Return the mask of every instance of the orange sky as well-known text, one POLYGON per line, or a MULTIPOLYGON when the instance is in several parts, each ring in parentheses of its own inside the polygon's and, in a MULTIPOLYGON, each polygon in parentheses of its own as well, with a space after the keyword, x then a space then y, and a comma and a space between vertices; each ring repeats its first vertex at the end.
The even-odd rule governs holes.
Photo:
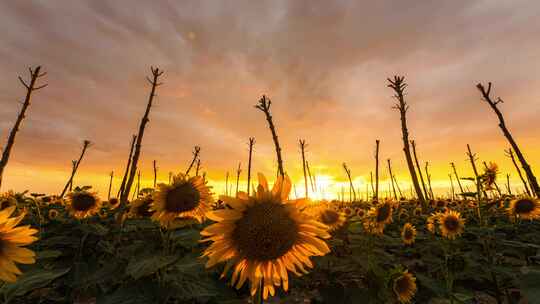
POLYGON ((26 75, 27 66, 41 64, 48 74, 45 79, 49 86, 35 94, 5 172, 2 190, 10 189, 52 193, 60 192, 71 170, 71 160, 77 158, 83 139, 94 142, 81 166, 75 184, 92 184, 103 195, 106 190, 110 170, 120 177, 128 153, 131 134, 135 133, 146 104, 149 87, 145 79, 151 65, 157 65, 165 71, 143 143, 141 166, 144 185, 151 185, 152 160, 157 160, 160 180, 166 181, 169 171, 184 171, 189 162, 193 146, 200 145, 203 168, 217 192, 221 192, 226 170, 233 174, 240 161, 246 167, 248 136, 256 137, 253 171, 275 175, 274 148, 263 115, 253 107, 263 93, 273 100, 273 113, 284 152, 285 169, 298 184, 298 193, 302 196, 301 163, 297 139, 306 139, 309 145, 307 155, 315 174, 327 182, 325 194, 317 194, 331 199, 340 189, 345 177, 341 164, 345 161, 351 169, 357 186, 363 189, 373 167, 374 139, 381 139, 382 180, 387 178, 385 160, 391 158, 399 181, 405 190, 409 181, 401 145, 399 114, 392 108, 392 92, 386 86, 386 78, 396 74, 406 75, 408 83, 409 127, 411 138, 416 140, 421 161, 430 161, 434 184, 440 194, 446 194, 450 160, 454 161, 463 176, 471 175, 465 154, 468 142, 482 160, 498 162, 504 174, 510 173, 514 187, 521 186, 510 162, 503 154, 507 143, 497 126, 496 117, 480 99, 475 83, 490 81, 494 83, 493 93, 506 101, 501 106, 510 128, 532 166, 540 176, 540 128, 537 123, 540 112, 540 45, 535 37, 540 37, 540 4, 536 1, 484 1, 415 2, 377 1, 245 1, 210 2, 190 1, 175 2, 117 1, 63 2, 61 6, 52 2, 12 1, 0 4, 0 105, 0 136, 4 142, 16 117, 24 91, 16 77, 26 75))

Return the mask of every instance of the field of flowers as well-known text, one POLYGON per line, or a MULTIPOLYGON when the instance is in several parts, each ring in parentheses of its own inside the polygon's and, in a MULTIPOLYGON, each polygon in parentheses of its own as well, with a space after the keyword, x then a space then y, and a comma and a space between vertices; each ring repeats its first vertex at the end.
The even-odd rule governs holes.
POLYGON ((540 202, 526 197, 506 197, 482 200, 434 200, 423 206, 416 200, 393 200, 342 202, 287 200, 291 185, 287 177, 279 178, 270 190, 264 175, 259 175, 259 185, 252 197, 242 192, 236 197, 214 197, 200 176, 188 177, 180 174, 169 184, 162 184, 127 204, 121 204, 117 199, 101 202, 89 187, 77 188, 64 199, 20 193, 7 193, 2 196, 0 259, 2 265, 0 294, 5 303, 237 303, 268 301, 272 303, 457 303, 534 303, 539 300, 540 272, 540 202))

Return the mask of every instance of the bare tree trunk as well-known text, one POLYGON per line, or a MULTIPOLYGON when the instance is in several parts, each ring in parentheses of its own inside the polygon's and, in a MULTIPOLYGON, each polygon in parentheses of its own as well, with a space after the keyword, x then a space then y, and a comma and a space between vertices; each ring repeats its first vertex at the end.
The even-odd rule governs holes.
POLYGON ((137 182, 134 193, 132 195, 132 200, 133 200, 138 197, 139 197, 140 189, 140 182, 141 176, 141 172, 140 169, 137 173, 137 182))
POLYGON ((285 175, 283 167, 283 162, 281 153, 281 149, 278 138, 272 118, 270 111, 271 103, 271 99, 270 101, 264 94, 260 100, 259 99, 259 104, 255 105, 256 108, 260 110, 265 114, 269 127, 271 131, 276 151, 278 167, 278 171, 281 176, 285 175))
POLYGON ((306 145, 305 140, 299 140, 299 144, 301 149, 302 160, 303 166, 303 171, 305 186, 305 197, 306 199, 309 198, 309 192, 307 178, 306 164, 305 155, 305 151, 306 145))
POLYGON ((418 198, 422 202, 424 202, 424 207, 426 207, 424 196, 420 187, 410 151, 409 141, 409 137, 406 120, 406 113, 408 109, 408 106, 404 99, 404 91, 407 85, 404 81, 404 77, 394 76, 394 79, 388 79, 389 83, 388 87, 392 88, 395 92, 394 96, 398 101, 394 108, 399 110, 401 118, 401 125, 403 138, 403 142, 404 148, 403 148, 413 184, 418 198))
POLYGON ((124 192, 126 181, 127 183, 127 178, 130 171, 131 163, 136 141, 137 136, 133 134, 128 160, 124 174, 119 191, 117 195, 117 199, 121 197, 123 192, 124 192))
POLYGON ((163 83, 158 83, 158 78, 164 73, 158 69, 160 68, 155 68, 151 67, 151 71, 154 79, 147 78, 151 85, 151 91, 148 99, 148 103, 144 114, 140 124, 139 131, 137 136, 136 143, 131 165, 130 172, 126 185, 121 197, 121 203, 127 203, 127 202, 131 189, 137 170, 138 161, 140 156, 143 136, 144 136, 145 127, 149 120, 149 115, 152 105, 153 99, 156 95, 155 92, 157 87, 163 83))
POLYGON ((110 176, 110 178, 108 190, 108 199, 109 201, 111 197, 112 183, 114 175, 114 171, 111 171, 110 176))
POLYGON ((481 93, 484 100, 486 101, 497 116, 499 121, 499 126, 515 152, 517 157, 520 162, 523 169, 529 181, 531 188, 532 192, 537 196, 535 197, 540 197, 540 187, 535 176, 532 171, 532 170, 510 132, 509 131, 506 126, 504 118, 497 106, 498 104, 504 102, 500 97, 495 101, 493 101, 490 95, 492 85, 490 81, 486 90, 482 84, 477 84, 477 88, 481 93))
POLYGON ((255 142, 255 138, 254 137, 250 137, 249 140, 249 150, 248 167, 247 186, 247 193, 249 197, 251 195, 250 191, 251 179, 251 175, 252 159, 253 147, 255 142))
POLYGON ((510 183, 510 174, 508 174, 507 173, 506 178, 507 183, 506 183, 508 195, 510 195, 511 197, 512 193, 510 183))
POLYGON ((347 167, 346 163, 343 163, 343 167, 346 173, 350 184, 350 188, 349 193, 350 201, 356 201, 356 194, 352 180, 351 173, 350 169, 347 167))
POLYGON ((379 197, 379 152, 380 140, 377 139, 376 142, 376 147, 375 158, 376 162, 375 171, 375 194, 374 196, 377 201, 379 197))
POLYGON ((227 170, 226 175, 226 179, 225 184, 226 182, 225 189, 225 195, 228 196, 229 196, 229 187, 228 183, 229 179, 229 173, 227 170))
POLYGON ((429 194, 432 200, 433 198, 434 200, 434 196, 431 183, 431 176, 428 169, 429 164, 427 161, 425 164, 425 172, 428 183, 429 191, 428 195, 429 194))
POLYGON ((390 175, 391 183, 393 194, 395 199, 398 200, 397 194, 396 191, 394 184, 393 173, 392 175, 391 160, 389 159, 387 159, 389 174, 390 175))
MULTIPOLYGON (((77 165, 77 160, 72 160, 72 174, 74 174, 73 172, 77 169, 75 169, 77 165)), ((71 180, 69 184, 69 190, 71 193, 73 185, 73 180, 71 180)))
POLYGON ((158 168, 157 167, 156 160, 153 160, 153 171, 154 175, 153 184, 153 188, 155 189, 157 185, 157 172, 158 168))
POLYGON ((455 165, 452 161, 450 164, 451 164, 453 171, 454 174, 456 179, 461 192, 462 193, 464 193, 464 191, 460 181, 460 179, 457 172, 455 165))
POLYGON ((0 160, 0 187, 1 187, 3 175, 4 170, 8 163, 10 157, 11 151, 14 145, 17 133, 25 116, 27 110, 30 104, 32 92, 43 88, 47 86, 47 84, 42 85, 38 87, 35 87, 37 79, 46 75, 46 73, 40 73, 41 66, 37 66, 35 69, 29 68, 30 74, 30 84, 28 84, 19 76, 18 78, 23 85, 27 91, 25 99, 22 106, 21 110, 18 115, 16 121, 9 134, 6 145, 2 153, 2 156, 0 160))
POLYGON ((310 167, 308 161, 306 161, 306 166, 310 182, 313 193, 317 191, 316 183, 315 182, 315 178, 311 173, 310 167))
POLYGON ((73 169, 69 179, 65 186, 60 195, 61 199, 65 194, 69 187, 69 186, 72 182, 75 175, 88 147, 90 146, 91 142, 87 140, 84 140, 83 143, 83 147, 79 158, 77 162, 77 163, 73 169))
POLYGON ((199 171, 201 166, 201 162, 200 159, 201 158, 197 159, 196 170, 196 174, 194 175, 199 176, 199 171))
POLYGON ((412 140, 410 141, 412 146, 413 154, 415 161, 416 166, 420 179, 422 186, 423 191, 426 198, 429 198, 429 195, 426 188, 426 184, 425 184, 421 168, 420 169, 419 162, 417 156, 416 149, 416 145, 414 140, 412 140))
POLYGON ((186 177, 188 175, 193 166, 195 162, 198 158, 200 153, 200 149, 202 149, 198 146, 195 146, 194 148, 192 161, 191 162, 185 173, 186 177))
POLYGON ((487 198, 487 193, 483 190, 481 186, 480 179, 476 166, 475 162, 476 160, 476 155, 472 153, 471 149, 469 144, 467 144, 467 151, 468 149, 467 156, 469 157, 475 178, 476 185, 477 191, 477 198, 479 202, 482 194, 483 193, 487 198))
POLYGON ((452 200, 455 200, 455 191, 453 181, 452 174, 449 174, 450 181, 451 187, 452 200))
POLYGON ((235 197, 238 197, 239 187, 239 179, 241 172, 241 163, 239 163, 237 171, 236 184, 236 193, 235 197))
POLYGON ((508 157, 510 157, 523 184, 525 188, 526 193, 530 196, 531 196, 531 192, 530 191, 527 183, 524 178, 520 169, 516 161, 514 156, 513 151, 510 147, 507 151, 505 151, 508 157))

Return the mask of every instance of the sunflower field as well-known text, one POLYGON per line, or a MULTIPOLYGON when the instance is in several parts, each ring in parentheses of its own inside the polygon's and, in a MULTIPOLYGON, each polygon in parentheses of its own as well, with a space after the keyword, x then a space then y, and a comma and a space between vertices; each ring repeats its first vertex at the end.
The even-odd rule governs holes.
POLYGON ((214 199, 209 188, 199 176, 188 178, 180 173, 171 184, 163 184, 126 205, 115 199, 103 202, 87 187, 77 188, 64 199, 52 196, 33 196, 26 193, 7 193, 2 196, 0 216, 0 261, 2 265, 0 294, 4 303, 255 303, 432 303, 538 303, 540 288, 540 202, 529 197, 509 197, 481 200, 433 200, 425 207, 415 200, 393 200, 342 202, 332 201, 288 200, 291 184, 287 176, 277 179, 271 189, 263 175, 259 175, 259 184, 253 196, 240 192, 237 198, 224 196, 214 199))

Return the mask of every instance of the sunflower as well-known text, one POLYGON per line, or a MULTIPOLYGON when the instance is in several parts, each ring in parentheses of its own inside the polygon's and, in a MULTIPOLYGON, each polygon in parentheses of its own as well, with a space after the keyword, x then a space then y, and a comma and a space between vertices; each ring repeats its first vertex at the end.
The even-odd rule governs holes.
POLYGON ((211 211, 207 214, 208 218, 217 222, 204 229, 201 233, 205 240, 214 242, 205 250, 203 255, 209 258, 206 267, 211 267, 221 262, 227 262, 222 277, 232 268, 231 284, 239 290, 249 278, 251 295, 255 295, 259 289, 264 299, 275 294, 275 286, 282 286, 286 292, 289 286, 289 271, 299 276, 308 273, 306 269, 314 266, 308 257, 315 256, 323 256, 331 251, 323 239, 330 237, 326 226, 313 219, 307 214, 301 211, 296 201, 286 201, 291 189, 291 182, 287 176, 278 178, 271 191, 264 176, 259 173, 259 183, 255 196, 250 197, 245 193, 239 193, 238 198, 227 198, 226 202, 232 209, 211 211))
POLYGON ((97 213, 100 218, 103 219, 107 218, 108 214, 106 209, 105 208, 101 208, 98 212, 99 213, 97 213))
POLYGON ((107 203, 107 204, 111 210, 114 209, 116 209, 120 204, 120 200, 117 198, 110 198, 107 203))
POLYGON ((406 223, 403 227, 401 234, 402 239, 404 244, 409 245, 413 244, 415 241, 416 236, 417 232, 415 226, 409 223, 406 223))
POLYGON ((72 216, 78 219, 82 219, 93 215, 98 212, 101 207, 101 201, 94 192, 89 192, 84 190, 82 191, 77 191, 69 193, 68 196, 67 208, 72 216))
POLYGON ((130 218, 143 218, 152 216, 154 212, 150 210, 150 207, 153 202, 153 199, 151 195, 146 195, 138 198, 131 202, 129 205, 130 208, 127 216, 130 218))
POLYGON ((50 220, 54 220, 58 217, 59 213, 56 209, 50 209, 48 212, 48 217, 50 220))
POLYGON ((159 184, 158 189, 153 195, 154 201, 151 205, 151 211, 156 211, 151 218, 160 222, 163 226, 167 226, 170 222, 176 218, 194 218, 202 222, 213 201, 210 190, 205 181, 202 177, 196 176, 189 178, 182 174, 174 175, 172 184, 159 184))
POLYGON ((540 218, 540 203, 538 200, 531 198, 518 198, 511 201, 508 209, 507 209, 510 215, 518 217, 522 219, 534 220, 540 218))
POLYGON ((346 216, 342 213, 330 207, 324 207, 317 211, 316 220, 323 224, 327 226, 329 231, 334 231, 340 228, 346 221, 346 216))
POLYGON ((10 192, 0 195, 0 210, 3 210, 9 207, 18 205, 17 204, 17 200, 16 199, 11 192, 10 192))
POLYGON ((461 216, 459 212, 451 210, 447 210, 446 212, 439 216, 439 225, 441 232, 443 236, 449 239, 454 239, 463 233, 465 220, 461 216))
POLYGON ((14 227, 21 222, 25 215, 23 212, 19 216, 10 218, 16 207, 12 206, 0 211, 0 266, 0 280, 11 283, 16 281, 16 276, 21 274, 21 272, 14 263, 31 264, 35 263, 35 253, 28 249, 19 246, 29 245, 38 239, 33 236, 38 231, 27 226, 14 227))
POLYGON ((391 202, 387 201, 377 205, 371 208, 368 214, 369 219, 364 223, 364 227, 368 231, 375 234, 382 234, 386 225, 392 222, 392 216, 393 210, 391 202))
POLYGON ((426 227, 430 233, 435 234, 436 230, 436 228, 435 223, 440 220, 439 219, 442 214, 441 212, 434 212, 436 213, 432 213, 427 219, 426 227))
POLYGON ((353 214, 353 212, 351 208, 350 207, 346 207, 343 209, 343 213, 344 213, 346 217, 351 217, 353 214))
POLYGON ((395 296, 396 294, 397 300, 401 303, 410 303, 415 294, 417 290, 416 279, 412 274, 406 270, 393 280, 393 289, 395 296))
POLYGON ((360 208, 359 207, 356 211, 356 215, 361 218, 364 217, 365 213, 364 209, 360 208))
POLYGON ((487 164, 484 173, 481 177, 482 181, 482 182, 486 190, 494 190, 494 187, 496 180, 498 172, 498 166, 496 163, 490 162, 488 166, 487 164))

